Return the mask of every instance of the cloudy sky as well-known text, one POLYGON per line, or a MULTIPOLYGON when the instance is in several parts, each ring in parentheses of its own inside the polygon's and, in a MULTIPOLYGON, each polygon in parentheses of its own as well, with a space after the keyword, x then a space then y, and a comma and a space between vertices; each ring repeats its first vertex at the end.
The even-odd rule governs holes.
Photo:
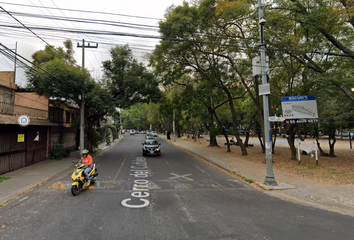
MULTIPOLYGON (((144 54, 151 53, 158 41, 158 22, 163 19, 166 9, 173 4, 177 6, 182 4, 184 0, 101 0, 97 1, 89 0, 6 0, 0 0, 0 52, 3 53, 4 46, 14 50, 17 43, 17 53, 27 59, 31 61, 31 55, 36 51, 43 49, 46 44, 57 46, 63 46, 63 42, 67 39, 71 40, 75 47, 75 56, 78 65, 82 65, 82 48, 76 48, 78 42, 82 45, 82 39, 93 44, 98 43, 98 48, 85 49, 85 67, 90 70, 93 77, 98 78, 102 77, 101 62, 110 59, 108 50, 116 45, 129 44, 139 61, 143 61, 144 54), (139 37, 131 37, 132 34, 139 37)), ((14 71, 14 63, 2 54, 0 56, 0 71, 14 71)), ((22 68, 17 68, 16 85, 25 86, 26 82, 22 68)))

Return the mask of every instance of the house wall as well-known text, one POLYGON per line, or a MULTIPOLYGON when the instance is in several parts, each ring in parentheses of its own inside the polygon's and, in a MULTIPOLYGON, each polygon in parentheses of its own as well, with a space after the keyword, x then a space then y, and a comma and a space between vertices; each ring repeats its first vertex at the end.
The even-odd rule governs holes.
POLYGON ((74 118, 74 116, 78 116, 79 110, 75 105, 71 110, 63 105, 63 109, 50 106, 49 111, 49 118, 54 122, 59 124, 59 127, 51 127, 51 144, 55 143, 59 143, 59 140, 61 133, 63 137, 63 148, 69 150, 74 151, 78 149, 79 136, 78 135, 78 128, 71 128, 71 124, 74 118))
POLYGON ((49 110, 49 102, 48 98, 41 96, 38 95, 34 93, 26 92, 16 92, 15 96, 15 100, 14 104, 20 106, 36 109, 47 111, 49 110))
POLYGON ((11 102, 11 94, 12 94, 11 90, 4 87, 0 86, 0 102, 8 104, 12 103, 11 102))
POLYGON ((15 90, 17 90, 17 87, 14 81, 14 77, 15 75, 13 71, 0 71, 0 86, 15 90))
POLYGON ((63 127, 52 127, 51 130, 51 144, 55 143, 59 143, 60 131, 63 131, 63 149, 67 149, 72 151, 76 150, 76 129, 63 127))

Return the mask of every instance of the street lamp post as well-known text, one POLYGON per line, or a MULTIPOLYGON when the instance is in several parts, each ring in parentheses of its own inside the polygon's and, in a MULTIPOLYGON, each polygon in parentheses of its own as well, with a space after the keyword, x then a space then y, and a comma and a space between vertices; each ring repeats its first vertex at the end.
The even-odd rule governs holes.
MULTIPOLYGON (((264 128, 265 154, 267 170, 267 174, 264 182, 265 185, 274 186, 278 185, 275 179, 273 169, 272 148, 271 135, 269 117, 269 94, 263 94, 264 128)), ((266 86, 268 83, 267 79, 266 66, 265 45, 263 36, 264 30, 263 28, 266 22, 264 17, 263 10, 264 5, 262 4, 262 0, 258 0, 259 25, 260 29, 260 58, 261 66, 262 86, 266 86)))

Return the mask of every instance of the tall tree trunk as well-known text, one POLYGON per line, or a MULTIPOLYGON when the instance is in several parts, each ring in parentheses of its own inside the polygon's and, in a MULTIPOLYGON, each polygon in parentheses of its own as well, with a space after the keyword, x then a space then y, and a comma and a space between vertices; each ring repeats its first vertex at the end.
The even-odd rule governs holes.
POLYGON ((295 138, 295 134, 296 126, 295 124, 291 124, 289 127, 288 132, 288 136, 287 140, 290 147, 291 153, 291 160, 296 160, 296 153, 295 138))
POLYGON ((319 139, 320 138, 316 137, 316 141, 318 149, 320 153, 320 156, 328 156, 328 154, 324 152, 320 145, 319 139))
MULTIPOLYGON (((228 152, 232 152, 231 151, 229 140, 226 132, 224 127, 222 127, 222 131, 226 141, 227 149, 228 152)), ((215 109, 213 109, 213 112, 216 119, 219 125, 219 126, 223 126, 222 125, 215 111, 215 109)))
POLYGON ((273 128, 271 131, 273 132, 272 145, 272 154, 276 153, 275 152, 275 145, 277 137, 276 136, 276 129, 273 128))
POLYGON ((335 132, 335 128, 333 123, 329 129, 328 135, 329 139, 329 146, 330 150, 329 155, 331 157, 336 157, 336 155, 334 153, 334 148, 336 141, 335 132))
POLYGON ((170 116, 168 116, 166 125, 167 131, 167 140, 170 140, 172 138, 170 137, 172 130, 171 132, 170 120, 170 116))
POLYGON ((214 127, 214 114, 212 109, 210 108, 212 107, 208 107, 208 112, 210 116, 209 119, 209 126, 207 126, 207 128, 210 133, 210 139, 209 146, 218 146, 216 138, 215 131, 213 131, 214 127))
POLYGON ((209 146, 218 146, 216 138, 216 135, 214 134, 210 134, 210 142, 209 146))
POLYGON ((230 108, 232 115, 232 119, 234 134, 238 143, 240 147, 242 152, 242 156, 246 156, 247 155, 247 151, 239 135, 238 130, 238 126, 237 128, 238 122, 237 124, 237 119, 236 114, 237 116, 234 106, 233 99, 230 92, 226 86, 223 86, 223 89, 226 94, 227 95, 230 108))

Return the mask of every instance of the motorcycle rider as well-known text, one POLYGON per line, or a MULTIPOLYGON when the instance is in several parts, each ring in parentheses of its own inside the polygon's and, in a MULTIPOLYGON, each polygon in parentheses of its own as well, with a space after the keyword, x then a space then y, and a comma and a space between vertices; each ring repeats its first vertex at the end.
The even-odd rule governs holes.
POLYGON ((79 163, 81 163, 85 164, 85 167, 84 174, 86 177, 86 181, 89 181, 90 180, 88 175, 89 173, 92 169, 92 165, 93 161, 91 156, 89 155, 89 151, 86 149, 82 151, 82 155, 81 159, 79 163))

